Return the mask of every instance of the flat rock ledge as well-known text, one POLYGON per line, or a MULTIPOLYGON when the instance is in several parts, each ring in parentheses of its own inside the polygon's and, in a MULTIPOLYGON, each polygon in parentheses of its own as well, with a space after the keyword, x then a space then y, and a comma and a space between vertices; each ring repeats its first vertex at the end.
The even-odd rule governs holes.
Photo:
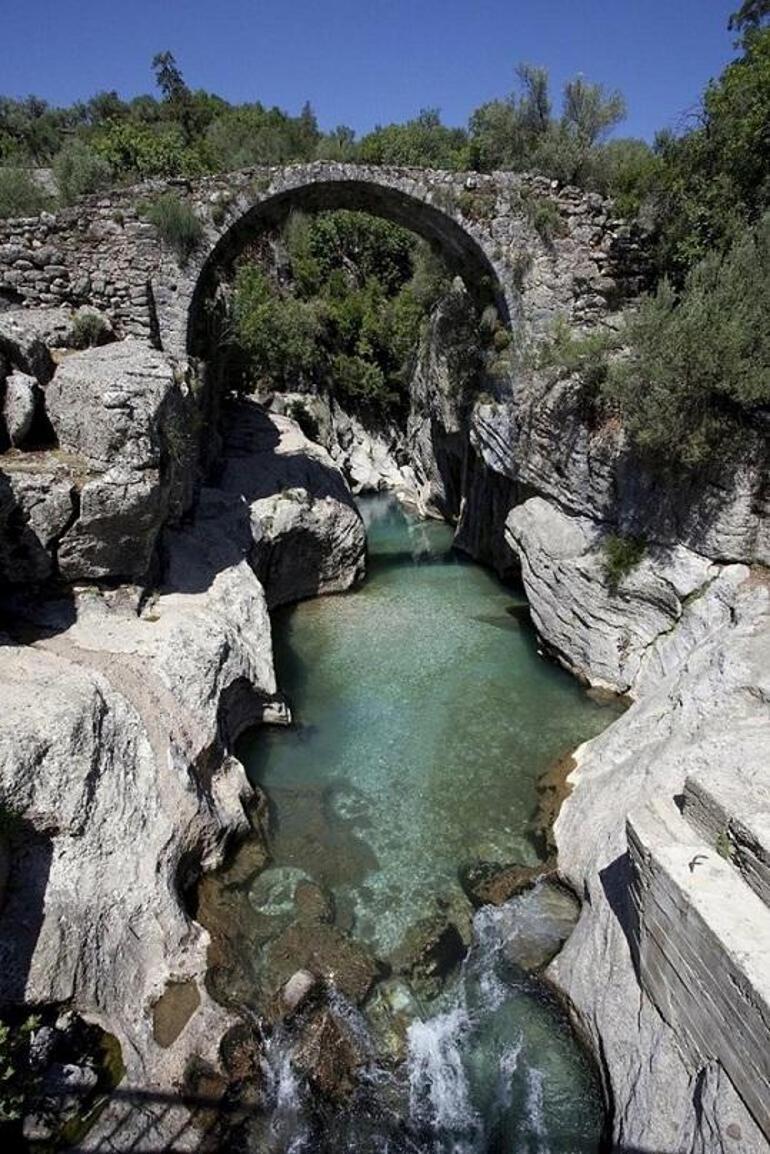
MULTIPOLYGON (((770 751, 770 596, 767 579, 735 565, 713 577, 700 597, 685 607, 675 628, 661 635, 638 665, 632 706, 611 728, 576 751, 571 793, 555 825, 560 872, 585 899, 578 926, 547 974, 568 1000, 597 1055, 613 1114, 613 1139, 619 1149, 655 1151, 659 1154, 766 1154, 770 1148, 770 1016, 768 872, 770 857, 770 792, 766 778, 770 751)), ((577 633, 573 661, 585 659, 579 648, 587 633, 577 633)), ((521 540, 527 527, 520 520, 512 527, 521 540)))

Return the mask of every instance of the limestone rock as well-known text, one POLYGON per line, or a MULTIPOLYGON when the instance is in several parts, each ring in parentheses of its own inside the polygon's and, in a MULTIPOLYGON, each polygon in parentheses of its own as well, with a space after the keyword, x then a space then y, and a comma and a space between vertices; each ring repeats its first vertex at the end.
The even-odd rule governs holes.
MULTIPOLYGON (((129 1085, 175 1088, 183 1078, 192 1054, 218 1068, 218 1041, 233 1022, 211 999, 205 984, 208 935, 183 912, 177 886, 193 860, 204 869, 220 862, 227 839, 249 829, 243 802, 250 792, 241 765, 223 753, 220 740, 237 736, 226 707, 230 693, 251 686, 251 723, 260 718, 260 702, 275 695, 268 617, 263 592, 247 563, 215 575, 209 588, 192 595, 162 594, 150 615, 140 617, 126 594, 86 592, 73 605, 27 606, 30 614, 47 612, 44 640, 35 649, 7 643, 0 666, 3 712, 0 721, 0 799, 22 817, 24 835, 12 842, 8 896, 0 917, 0 997, 11 1002, 64 1003, 105 1026, 120 1039, 129 1085), (156 1039, 152 1011, 171 986, 191 991, 183 1015, 156 1039)), ((97 1144, 123 1118, 121 1100, 111 1101, 88 1140, 97 1144)), ((242 704, 236 712, 239 725, 249 723, 242 704)))
MULTIPOLYGON (((639 683, 639 699, 614 725, 577 751, 570 798, 565 801, 555 827, 560 869, 577 892, 586 896, 578 926, 548 972, 569 1001, 602 1060, 615 1110, 613 1139, 620 1147, 705 1153, 723 1149, 714 1136, 741 1133, 741 1151, 766 1154, 769 1143, 741 1099, 740 1079, 733 1085, 712 1046, 699 1040, 709 1036, 710 999, 692 990, 698 1007, 688 1026, 671 1027, 673 1008, 680 1001, 676 983, 640 988, 635 965, 640 943, 630 898, 631 871, 625 829, 626 814, 655 803, 674 809, 673 798, 682 796, 690 773, 698 774, 701 792, 713 773, 744 781, 747 792, 751 775, 762 779, 770 752, 766 720, 770 661, 770 600, 764 583, 747 581, 748 571, 732 565, 725 571, 730 577, 713 582, 692 609, 699 608, 699 629, 686 629, 687 618, 667 641, 684 632, 655 677, 639 683)), ((745 881, 746 907, 758 897, 745 881)), ((697 865, 685 876, 698 885, 697 865)), ((719 1048, 732 1042, 724 1033, 719 1048)), ((718 886, 712 898, 720 902, 718 886)), ((711 901, 707 888, 701 898, 711 901)), ((754 1071, 747 1062, 744 1075, 754 1071)))
POLYGON ((38 465, 28 465, 21 460, 4 462, 6 469, 0 469, 0 582, 16 585, 40 582, 51 576, 54 570, 54 553, 58 541, 75 516, 75 488, 63 469, 55 463, 43 461, 38 465))
POLYGON ((102 348, 95 348, 74 354, 63 361, 46 393, 47 412, 55 431, 60 449, 80 455, 95 467, 106 469, 120 456, 122 465, 138 470, 160 467, 164 437, 164 423, 176 386, 174 367, 166 356, 137 340, 130 339, 102 348))
POLYGON ((635 685, 648 652, 657 640, 670 633, 683 614, 686 602, 699 597, 720 572, 719 567, 681 546, 648 551, 637 566, 623 577, 617 589, 610 588, 604 570, 604 534, 592 520, 570 516, 541 497, 534 497, 513 509, 506 522, 506 538, 518 557, 535 627, 553 652, 571 670, 593 684, 626 693, 635 685))
POLYGON ((61 364, 46 394, 46 407, 61 449, 85 462, 86 478, 82 485, 77 519, 60 543, 58 558, 61 574, 69 580, 110 577, 134 580, 146 576, 160 532, 166 521, 179 515, 189 502, 197 461, 197 446, 193 429, 192 400, 182 378, 169 358, 133 339, 72 355, 61 364))
POLYGON ((0 312, 0 353, 4 354, 13 366, 33 377, 42 385, 46 385, 53 375, 54 365, 46 345, 29 322, 27 311, 9 310, 0 312))
POLYGON ((764 481, 767 466, 764 454, 766 439, 761 430, 747 433, 747 459, 731 470, 729 487, 725 485, 723 463, 719 462, 677 480, 676 484, 652 470, 633 452, 616 420, 596 425, 585 419, 580 382, 575 378, 522 369, 496 401, 474 406, 469 440, 489 471, 509 479, 521 495, 538 494, 570 515, 603 524, 614 523, 622 534, 643 537, 654 546, 667 547, 682 545, 710 559, 725 562, 754 561, 766 564, 770 561, 770 504, 764 481))
POLYGON ((164 498, 159 471, 155 469, 134 470, 117 465, 111 469, 87 481, 81 490, 77 519, 61 540, 58 552, 59 569, 64 578, 72 581, 87 578, 120 577, 127 580, 139 580, 146 575, 164 519, 164 498))
POLYGON ((2 415, 7 432, 13 445, 18 446, 24 443, 32 427, 37 407, 37 383, 35 378, 19 371, 14 371, 8 375, 5 381, 2 410, 2 415))
POLYGON ((246 504, 250 511, 251 560, 273 606, 322 593, 344 591, 364 575, 365 530, 346 483, 324 449, 307 440, 293 420, 269 414, 247 399, 231 407, 227 418, 226 451, 219 483, 221 490, 246 504))

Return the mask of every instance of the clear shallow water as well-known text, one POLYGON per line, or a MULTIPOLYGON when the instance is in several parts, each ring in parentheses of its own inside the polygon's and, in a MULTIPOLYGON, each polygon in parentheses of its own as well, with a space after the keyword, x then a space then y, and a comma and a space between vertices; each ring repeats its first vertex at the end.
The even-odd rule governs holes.
MULTIPOLYGON (((290 916, 296 882, 307 877, 333 891, 337 923, 385 958, 415 921, 436 910, 436 900, 464 904, 457 867, 476 860, 538 862, 533 827, 537 779, 556 759, 608 725, 620 707, 595 703, 573 679, 538 656, 523 598, 451 551, 451 530, 441 523, 409 520, 390 497, 362 501, 370 545, 369 577, 363 589, 348 595, 307 602, 275 616, 274 633, 279 680, 293 707, 295 729, 257 731, 239 751, 253 779, 266 790, 272 804, 271 866, 249 885, 249 901, 263 936, 290 916)), ((328 1150, 378 1154, 588 1154, 597 1150, 602 1113, 595 1077, 556 1003, 522 965, 532 952, 555 945, 565 932, 545 887, 540 886, 499 909, 483 908, 473 918, 473 943, 458 977, 433 1002, 413 1004, 402 1067, 383 1060, 366 1014, 340 1004, 336 1007, 370 1061, 351 1108, 331 1112, 322 1126, 291 1064, 292 1038, 278 1032, 269 1040, 266 1076, 273 1088, 272 1113, 264 1148, 277 1154, 319 1154, 328 1150)))
POLYGON ((276 617, 275 638, 279 681, 291 703, 297 725, 292 731, 261 730, 242 753, 251 775, 266 789, 278 816, 271 851, 276 864, 304 869, 333 890, 339 908, 349 914, 355 934, 383 955, 397 945, 407 927, 434 908, 436 897, 459 895, 458 866, 478 859, 535 864, 539 861, 532 832, 537 778, 558 758, 605 727, 615 714, 612 707, 596 705, 573 679, 538 656, 523 599, 500 584, 491 573, 451 552, 452 529, 442 523, 409 520, 391 497, 363 501, 370 551, 369 579, 355 594, 306 602, 276 617))

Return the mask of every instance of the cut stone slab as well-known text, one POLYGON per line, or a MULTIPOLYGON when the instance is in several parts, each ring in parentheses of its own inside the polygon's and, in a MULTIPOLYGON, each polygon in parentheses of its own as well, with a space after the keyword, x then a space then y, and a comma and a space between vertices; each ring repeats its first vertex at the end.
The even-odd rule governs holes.
MULTIPOLYGON (((710 846, 737 866, 748 884, 766 905, 770 906, 770 790, 767 786, 767 765, 762 762, 762 750, 758 741, 743 741, 746 762, 739 769, 732 765, 727 769, 718 762, 709 770, 696 770, 688 775, 683 792, 683 816, 710 846)), ((725 740, 734 740, 734 735, 726 736, 725 740)))
POLYGON ((744 881, 739 871, 713 848, 702 841, 671 803, 655 802, 628 817, 627 830, 636 921, 635 945, 640 979, 666 1021, 676 1030, 679 1043, 700 1064, 716 1056, 765 1135, 770 1136, 770 932, 770 910, 744 881))

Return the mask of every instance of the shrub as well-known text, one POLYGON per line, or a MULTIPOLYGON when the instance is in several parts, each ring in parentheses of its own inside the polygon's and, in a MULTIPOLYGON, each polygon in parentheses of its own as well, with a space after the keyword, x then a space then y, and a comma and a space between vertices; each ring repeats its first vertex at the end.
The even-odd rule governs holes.
POLYGON ((157 128, 130 121, 111 121, 92 138, 94 148, 117 176, 144 179, 152 177, 185 176, 192 177, 207 169, 197 153, 186 145, 183 132, 178 126, 170 125, 157 128))
POLYGON ((53 168, 60 195, 65 204, 70 204, 84 196, 110 186, 113 178, 112 167, 106 159, 82 141, 75 139, 66 145, 56 156, 53 163, 53 168))
POLYGON ((81 349, 89 348, 103 343, 109 330, 105 321, 97 312, 86 311, 78 314, 73 322, 71 336, 71 342, 74 348, 81 349))
POLYGON ((603 546, 603 573, 608 586, 615 593, 624 579, 642 561, 646 548, 645 542, 641 538, 630 536, 609 535, 605 540, 603 546))
POLYGON ((692 468, 733 451, 741 451, 746 441, 746 427, 770 405, 770 277, 770 212, 755 230, 747 230, 724 257, 714 251, 690 273, 680 296, 665 281, 654 295, 645 300, 625 332, 630 348, 629 358, 613 367, 602 387, 605 396, 617 409, 636 448, 669 465, 692 468))
POLYGON ((651 205, 661 181, 663 165, 661 159, 646 142, 632 138, 623 138, 610 141, 604 145, 598 158, 599 188, 613 199, 617 213, 624 218, 636 217, 646 205, 651 205))
POLYGON ((733 861, 735 857, 735 848, 727 828, 718 832, 715 845, 716 850, 719 855, 726 860, 733 861))
POLYGON ((37 215, 50 205, 50 198, 26 170, 18 168, 0 168, 0 219, 37 215))
POLYGON ((252 385, 294 389, 304 380, 313 379, 319 368, 321 326, 317 309, 311 304, 278 292, 261 269, 251 265, 242 267, 237 273, 233 308, 236 335, 249 360, 252 385))
POLYGON ((494 190, 486 188, 479 188, 474 190, 467 189, 462 191, 457 197, 457 206, 462 214, 468 219, 475 222, 491 220, 495 213, 497 197, 494 190))
POLYGON ((204 235, 203 226, 191 207, 175 195, 169 193, 161 196, 151 204, 144 208, 144 213, 149 221, 155 226, 162 240, 172 248, 182 266, 186 265, 194 251, 199 247, 204 235))
POLYGON ((357 356, 339 354, 332 360, 331 371, 331 381, 334 392, 344 401, 348 401, 354 408, 362 407, 367 408, 386 409, 396 398, 392 390, 388 388, 382 368, 377 364, 357 356))
POLYGON ((515 211, 523 212, 530 224, 546 244, 550 244, 555 237, 565 235, 567 231, 566 222, 557 205, 548 197, 535 192, 527 188, 522 188, 513 194, 511 198, 511 208, 515 211))
POLYGON ((595 330, 585 334, 576 334, 563 317, 559 317, 553 326, 551 339, 540 346, 535 352, 535 364, 538 369, 553 369, 561 376, 573 376, 578 379, 580 387, 580 403, 583 417, 590 422, 600 415, 607 404, 604 390, 609 377, 613 354, 617 351, 620 345, 620 339, 616 333, 603 329, 595 330))
POLYGON ((530 218, 534 228, 545 244, 550 244, 555 238, 564 236, 567 231, 566 223, 555 203, 546 197, 535 197, 532 203, 530 218))

